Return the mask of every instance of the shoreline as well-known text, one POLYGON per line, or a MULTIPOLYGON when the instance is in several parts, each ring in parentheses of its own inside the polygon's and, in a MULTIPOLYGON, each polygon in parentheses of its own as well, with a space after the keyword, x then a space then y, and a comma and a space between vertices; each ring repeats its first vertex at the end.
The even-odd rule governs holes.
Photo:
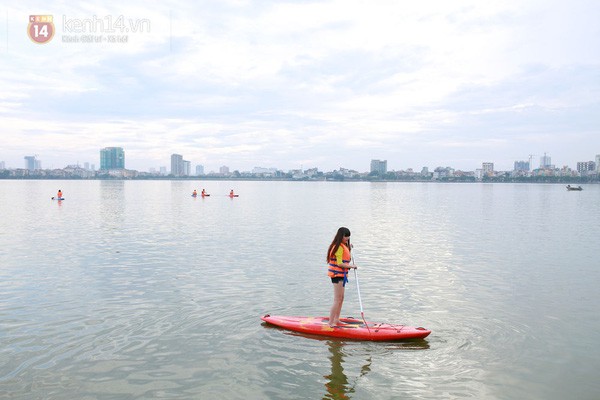
POLYGON ((317 179, 313 178, 273 178, 247 177, 214 177, 204 176, 182 177, 92 177, 85 178, 79 177, 29 177, 0 177, 0 181, 29 180, 35 180, 39 181, 43 180, 52 181, 62 180, 89 181, 194 181, 254 181, 277 182, 356 182, 379 183, 458 183, 462 184, 483 183, 508 183, 529 184, 533 183, 540 184, 566 184, 589 185, 600 184, 600 178, 581 178, 559 177, 552 178, 546 177, 520 178, 489 178, 481 180, 471 179, 453 179, 449 178, 433 179, 375 179, 353 178, 321 178, 317 179))

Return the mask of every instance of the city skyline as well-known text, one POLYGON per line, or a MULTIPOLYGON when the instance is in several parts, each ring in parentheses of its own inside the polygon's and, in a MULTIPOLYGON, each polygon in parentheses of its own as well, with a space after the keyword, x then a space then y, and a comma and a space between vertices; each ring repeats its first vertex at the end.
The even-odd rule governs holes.
POLYGON ((574 167, 577 162, 592 160, 600 146, 600 82, 597 78, 600 67, 600 28, 594 19, 600 12, 600 3, 583 0, 538 2, 533 0, 492 3, 469 0, 416 3, 329 1, 309 3, 250 3, 226 1, 208 4, 163 3, 151 8, 138 0, 125 4, 111 0, 88 4, 43 4, 43 12, 54 16, 55 34, 47 44, 34 43, 26 32, 30 16, 41 11, 38 2, 27 1, 4 6, 6 19, 0 20, 0 51, 7 56, 0 59, 0 159, 10 168, 21 166, 25 155, 39 154, 46 168, 96 161, 98 149, 108 145, 128 149, 128 168, 143 171, 169 165, 168 154, 180 154, 211 171, 227 165, 236 170, 277 167, 285 170, 313 166, 332 171, 340 166, 360 170, 374 159, 386 160, 395 169, 447 166, 471 171, 489 160, 499 169, 510 170, 515 161, 528 161, 530 155, 552 154, 554 165, 574 167), (88 38, 103 38, 109 21, 121 21, 137 28, 121 34, 119 42, 91 43, 88 38))
MULTIPOLYGON (((388 169, 388 160, 371 159, 367 170, 351 168, 342 165, 328 172, 334 171, 338 169, 354 170, 360 173, 367 171, 376 171, 382 174, 388 171, 400 171, 443 168, 467 172, 471 172, 480 170, 484 173, 498 171, 532 171, 538 169, 561 169, 593 171, 600 172, 600 154, 596 154, 592 159, 576 161, 575 166, 567 165, 558 165, 552 162, 551 154, 544 153, 539 159, 539 166, 534 164, 534 154, 530 154, 528 160, 514 160, 511 169, 499 169, 493 161, 482 161, 478 167, 467 170, 462 170, 449 165, 438 165, 434 166, 424 165, 402 169, 397 169, 392 166, 388 169)), ((205 165, 182 159, 183 155, 173 153, 170 157, 170 169, 164 166, 151 167, 144 171, 127 168, 124 149, 119 147, 106 147, 100 150, 100 170, 121 169, 143 172, 159 173, 163 175, 186 176, 193 176, 192 170, 196 171, 196 175, 203 175, 216 174, 227 175, 234 171, 248 173, 258 170, 285 171, 285 169, 275 166, 267 168, 256 165, 250 169, 244 170, 222 165, 217 169, 212 169, 205 174, 205 165)), ((38 169, 50 170, 55 168, 42 168, 42 160, 36 156, 25 156, 25 169, 31 170, 38 169)), ((291 168, 286 171, 303 171, 313 169, 325 171, 318 166, 300 166, 300 168, 291 168)), ((83 169, 95 171, 94 163, 84 162, 83 169)), ((23 169, 6 166, 4 161, 0 160, 1 169, 23 169)), ((81 167, 81 163, 66 165, 64 168, 75 167, 81 167)))

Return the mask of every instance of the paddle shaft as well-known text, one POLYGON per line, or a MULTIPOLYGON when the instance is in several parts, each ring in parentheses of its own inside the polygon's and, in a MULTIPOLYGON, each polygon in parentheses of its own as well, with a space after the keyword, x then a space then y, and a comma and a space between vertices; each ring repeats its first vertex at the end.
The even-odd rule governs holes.
MULTIPOLYGON (((354 272, 356 283, 361 314, 362 319, 370 334, 370 330, 364 316, 364 312, 363 307, 360 290, 359 282, 357 274, 357 270, 358 269, 354 268, 354 272)), ((355 267, 355 257, 353 253, 352 255, 352 262, 355 267)))

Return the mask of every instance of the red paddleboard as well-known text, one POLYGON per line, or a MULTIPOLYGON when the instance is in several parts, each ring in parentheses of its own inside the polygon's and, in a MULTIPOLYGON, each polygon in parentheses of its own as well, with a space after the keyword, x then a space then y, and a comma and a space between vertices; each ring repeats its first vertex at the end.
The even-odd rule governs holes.
POLYGON ((260 318, 270 324, 286 329, 298 332, 317 335, 361 340, 378 341, 391 341, 396 340, 425 338, 432 332, 426 328, 392 324, 367 322, 368 326, 361 320, 350 318, 341 318, 341 326, 331 327, 328 324, 329 317, 309 317, 287 316, 272 316, 268 314, 260 318))

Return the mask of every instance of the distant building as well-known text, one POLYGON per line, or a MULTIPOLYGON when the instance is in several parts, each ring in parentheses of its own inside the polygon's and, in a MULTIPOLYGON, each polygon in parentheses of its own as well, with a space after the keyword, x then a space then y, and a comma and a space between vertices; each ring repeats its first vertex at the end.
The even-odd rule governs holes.
POLYGON ((171 157, 171 174, 174 176, 183 176, 184 174, 184 161, 182 155, 176 154, 172 154, 171 157))
POLYGON ((0 169, 5 169, 5 163, 4 161, 0 161, 0 169))
POLYGON ((196 165, 196 175, 201 176, 199 175, 204 175, 204 166, 202 165, 196 165))
POLYGON ((383 175, 387 173, 387 160, 382 160, 384 161, 378 160, 371 160, 370 168, 370 172, 376 172, 380 174, 381 175, 383 175))
POLYGON ((482 171, 484 175, 493 175, 494 169, 494 163, 490 162, 483 162, 482 165, 482 171))
POLYGON ((184 176, 190 176, 191 174, 191 162, 189 161, 183 160, 183 172, 184 176))
POLYGON ((540 157, 540 168, 544 169, 548 168, 552 168, 551 157, 544 153, 544 156, 540 157))
POLYGON ((219 169, 219 173, 223 175, 228 175, 230 172, 230 170, 228 166, 221 166, 219 169))
POLYGON ((436 167, 432 175, 432 179, 435 180, 441 179, 448 178, 454 175, 454 169, 450 167, 436 167))
POLYGON ((95 176, 94 172, 84 168, 82 168, 78 165, 69 165, 62 170, 70 175, 68 176, 74 176, 82 178, 91 178, 95 176))
POLYGON ((530 166, 528 161, 515 161, 514 164, 514 171, 529 171, 529 166, 530 166))
MULTIPOLYGON (((251 173, 255 175, 268 176, 276 176, 278 172, 277 168, 254 167, 251 173)), ((318 170, 313 173, 318 173, 318 170)))
POLYGON ((100 170, 114 170, 125 169, 125 157, 123 148, 119 147, 106 147, 100 151, 100 170))
MULTIPOLYGON (((310 168, 305 171, 305 174, 309 177, 316 177, 320 175, 318 168, 314 167, 315 168, 310 168)), ((272 171, 275 176, 279 173, 278 172, 276 168, 271 168, 268 170, 272 171)))
POLYGON ((159 166, 159 171, 160 175, 167 175, 167 170, 166 166, 161 166, 160 168, 159 166))
POLYGON ((595 158, 596 168, 596 172, 600 173, 600 154, 598 155, 596 155, 595 158))
POLYGON ((591 173, 595 173, 596 171, 596 163, 593 161, 590 161, 586 162, 577 162, 577 170, 581 177, 582 176, 586 176, 590 174, 591 173))
POLYGON ((30 171, 34 170, 35 161, 35 157, 33 156, 26 156, 24 157, 25 163, 25 169, 30 171))
POLYGON ((41 169, 41 161, 36 158, 38 157, 34 156, 26 156, 24 157, 25 163, 25 169, 26 169, 30 171, 37 170, 41 169))

